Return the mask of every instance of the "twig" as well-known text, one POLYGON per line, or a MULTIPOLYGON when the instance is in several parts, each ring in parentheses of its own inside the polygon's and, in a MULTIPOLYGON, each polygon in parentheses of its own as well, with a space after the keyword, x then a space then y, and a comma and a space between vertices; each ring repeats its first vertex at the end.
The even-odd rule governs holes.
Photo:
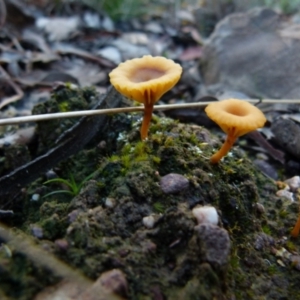
MULTIPOLYGON (((110 109, 94 110, 87 110, 70 112, 56 113, 36 115, 19 117, 9 118, 0 120, 0 125, 6 125, 19 124, 29 122, 34 122, 45 121, 54 119, 69 118, 87 116, 93 116, 105 114, 110 114, 123 113, 143 111, 145 107, 141 106, 136 107, 114 108, 110 109)), ((161 111, 166 110, 188 108, 203 107, 207 105, 213 101, 208 101, 206 102, 200 102, 179 104, 165 105, 158 105, 154 106, 154 111, 161 111)), ((300 100, 288 99, 281 100, 273 99, 263 99, 260 103, 273 103, 300 104, 300 100)), ((254 104, 260 100, 258 99, 248 99, 247 101, 254 104)), ((1 103, 0 106, 1 109, 1 103)))
MULTIPOLYGON (((50 169, 56 166, 61 161, 77 153, 97 134, 104 134, 109 118, 106 114, 100 116, 92 117, 83 117, 70 128, 63 132, 59 137, 52 148, 47 152, 35 158, 31 161, 17 168, 8 174, 5 175, 0 178, 0 206, 8 201, 11 197, 20 192, 21 187, 33 181, 50 169)), ((114 89, 110 87, 107 93, 100 96, 94 108, 97 109, 103 109, 109 107, 113 108, 121 105, 122 101, 121 95, 114 89)))
POLYGON ((23 98, 24 94, 23 92, 17 84, 12 80, 7 72, 0 66, 0 70, 3 75, 4 78, 13 89, 15 90, 16 94, 16 95, 6 98, 2 99, 0 105, 0 109, 6 105, 12 102, 18 101, 19 99, 23 98))
POLYGON ((0 209, 0 218, 1 220, 1 216, 5 216, 3 217, 10 215, 11 216, 15 213, 11 210, 4 210, 0 209))
POLYGON ((264 138, 260 132, 256 131, 253 131, 249 133, 248 132, 247 136, 251 137, 256 143, 266 150, 269 155, 273 157, 273 159, 274 159, 282 163, 283 165, 285 162, 285 156, 284 152, 280 151, 275 148, 264 138))

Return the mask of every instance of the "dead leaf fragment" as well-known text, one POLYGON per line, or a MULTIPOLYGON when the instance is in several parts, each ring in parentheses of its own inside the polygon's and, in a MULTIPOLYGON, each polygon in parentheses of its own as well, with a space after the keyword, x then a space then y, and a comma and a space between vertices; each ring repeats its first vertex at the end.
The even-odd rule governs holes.
POLYGON ((37 18, 36 25, 37 27, 44 30, 48 35, 49 40, 52 41, 61 41, 66 39, 75 34, 78 29, 80 24, 80 20, 78 17, 74 16, 75 17, 64 18, 58 17, 54 18, 50 18, 42 17, 38 19, 37 18))

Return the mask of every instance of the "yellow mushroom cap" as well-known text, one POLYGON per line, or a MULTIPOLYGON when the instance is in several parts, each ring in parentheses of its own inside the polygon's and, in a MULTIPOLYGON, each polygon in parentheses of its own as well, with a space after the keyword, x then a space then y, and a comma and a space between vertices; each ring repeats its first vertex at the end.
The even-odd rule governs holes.
POLYGON ((209 118, 218 124, 225 133, 233 135, 234 137, 238 137, 257 129, 263 127, 266 121, 264 114, 256 107, 246 101, 235 99, 229 99, 225 100, 211 103, 204 109, 209 118))
POLYGON ((161 57, 154 57, 147 55, 140 58, 132 59, 120 64, 109 74, 111 83, 120 93, 129 98, 144 104, 153 104, 160 99, 162 95, 172 88, 179 81, 182 71, 181 66, 172 60, 161 57))

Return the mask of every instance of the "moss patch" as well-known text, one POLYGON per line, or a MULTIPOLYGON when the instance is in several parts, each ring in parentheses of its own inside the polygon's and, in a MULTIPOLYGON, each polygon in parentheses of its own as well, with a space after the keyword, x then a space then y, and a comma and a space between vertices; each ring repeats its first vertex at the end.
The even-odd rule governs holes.
MULTIPOLYGON (((20 227, 30 235, 32 224, 42 229, 43 236, 36 241, 42 245, 45 241, 53 246, 51 252, 70 265, 81 270, 88 277, 95 279, 103 272, 115 268, 121 269, 125 273, 129 286, 129 299, 147 299, 162 294, 167 299, 179 298, 184 299, 227 299, 233 296, 237 299, 257 299, 263 297, 270 299, 299 299, 299 272, 292 264, 287 255, 277 252, 283 248, 296 256, 299 251, 300 241, 290 239, 289 232, 298 215, 298 206, 275 196, 277 188, 274 183, 257 171, 245 154, 236 148, 218 165, 210 165, 209 158, 218 146, 218 142, 202 127, 182 124, 167 118, 155 118, 151 126, 149 140, 140 142, 138 114, 112 117, 112 128, 123 128, 124 132, 111 130, 96 137, 92 144, 99 146, 84 150, 59 165, 60 176, 67 178, 68 174, 73 174, 76 181, 81 182, 87 175, 94 173, 93 177, 84 184, 79 194, 72 199, 63 195, 44 198, 37 203, 27 200, 20 227), (196 223, 191 211, 196 204, 215 206, 220 216, 219 225, 228 231, 231 242, 231 253, 227 264, 219 267, 213 266, 203 258, 194 230, 196 223), (174 194, 165 194, 160 187, 160 178, 170 173, 179 173, 189 180, 189 188, 174 194), (144 227, 143 217, 154 216, 154 227, 144 227), (56 245, 56 240, 65 240, 68 246, 63 250, 56 245)), ((25 295, 33 295, 38 289, 32 290, 27 278, 38 278, 39 272, 31 267, 31 262, 25 258, 22 265, 13 257, 6 257, 4 244, 1 249, 0 268, 6 268, 6 284, 3 292, 8 293, 9 287, 18 284, 25 295), (26 277, 15 278, 18 272, 26 277)), ((42 185, 42 180, 35 182, 35 188, 42 185)), ((40 289, 49 282, 41 282, 40 289)), ((14 299, 18 299, 16 295, 8 294, 14 299)), ((44 193, 52 189, 48 185, 44 193)), ((0 275, 1 283, 4 275, 0 275)))

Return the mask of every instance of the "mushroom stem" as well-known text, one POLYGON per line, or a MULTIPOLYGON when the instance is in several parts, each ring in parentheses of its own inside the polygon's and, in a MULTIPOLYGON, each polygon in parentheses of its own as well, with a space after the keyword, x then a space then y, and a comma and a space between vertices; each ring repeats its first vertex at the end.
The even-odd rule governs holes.
POLYGON ((141 135, 141 139, 143 140, 147 138, 148 136, 148 132, 149 126, 152 116, 153 108, 153 104, 144 103, 144 114, 141 129, 140 131, 141 135))
POLYGON ((293 237, 297 237, 299 235, 300 227, 300 216, 299 216, 295 225, 292 231, 291 232, 291 236, 293 237))
POLYGON ((215 164, 219 162, 223 156, 225 156, 233 145, 237 138, 237 137, 231 135, 227 135, 227 137, 224 143, 218 152, 213 155, 210 159, 210 162, 213 164, 215 164))

